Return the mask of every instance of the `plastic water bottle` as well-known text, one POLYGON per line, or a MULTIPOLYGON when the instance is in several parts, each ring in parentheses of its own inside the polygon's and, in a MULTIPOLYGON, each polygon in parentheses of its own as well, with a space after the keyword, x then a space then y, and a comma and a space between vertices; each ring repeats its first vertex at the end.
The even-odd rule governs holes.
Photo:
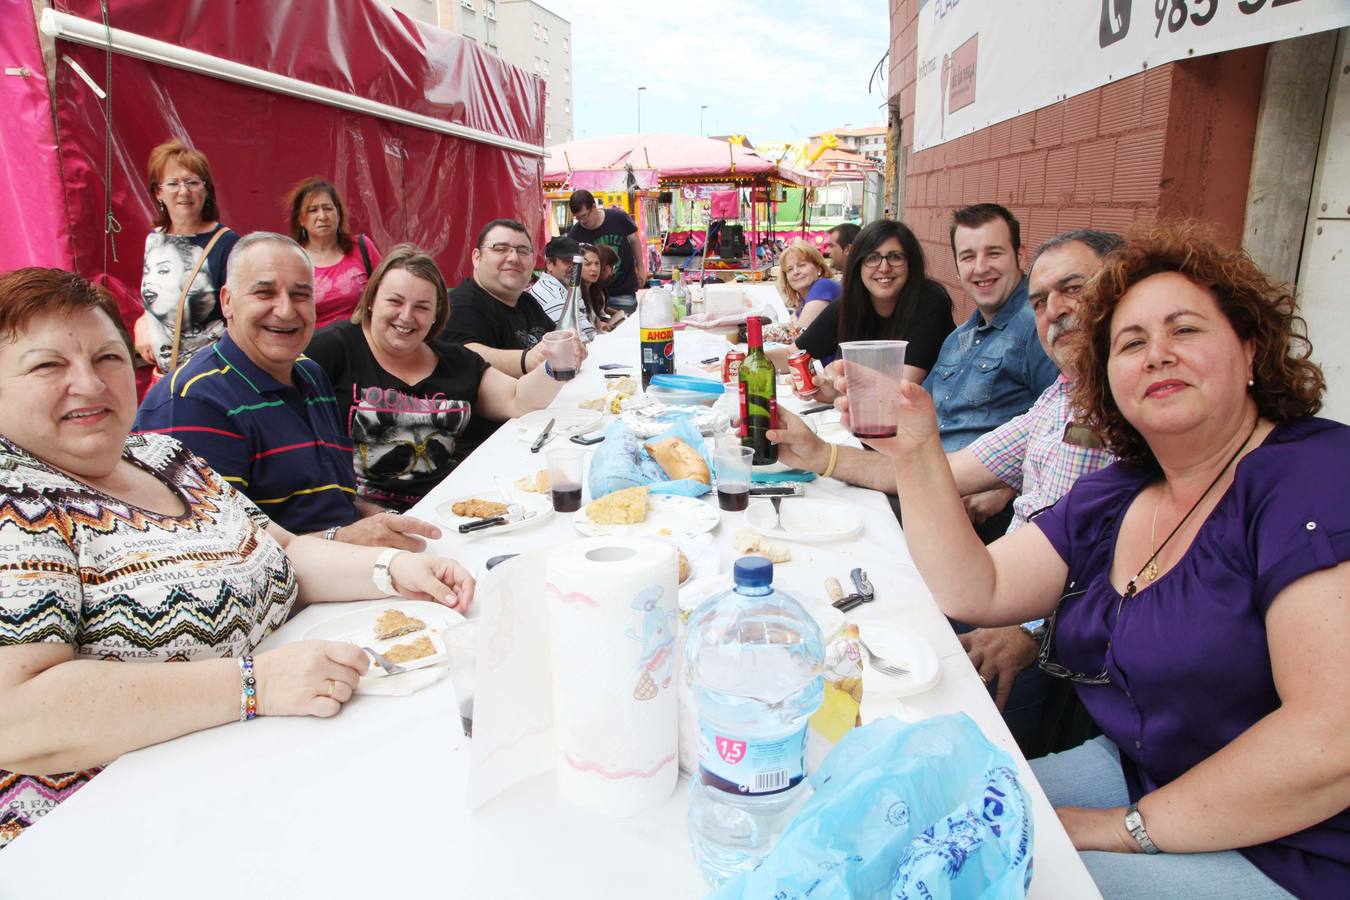
POLYGON ((691 781, 687 823, 696 859, 708 883, 715 885, 754 867, 767 854, 812 790, 804 774, 808 720, 823 701, 823 640, 817 623, 797 601, 772 587, 773 564, 763 557, 746 556, 734 563, 735 588, 706 601, 693 612, 687 624, 684 645, 685 675, 692 687, 700 725, 699 772, 691 781))

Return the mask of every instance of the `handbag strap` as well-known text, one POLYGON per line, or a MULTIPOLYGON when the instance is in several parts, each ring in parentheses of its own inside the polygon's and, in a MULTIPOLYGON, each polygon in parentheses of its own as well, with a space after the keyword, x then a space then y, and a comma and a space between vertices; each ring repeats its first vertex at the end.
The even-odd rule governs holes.
POLYGON ((372 273, 372 268, 370 259, 365 240, 364 235, 357 235, 357 242, 363 262, 365 272, 368 278, 372 273))
POLYGON ((169 372, 175 371, 178 365, 185 305, 186 299, 197 276, 214 246, 222 236, 230 231, 229 227, 221 226, 211 237, 184 284, 177 306, 169 372))

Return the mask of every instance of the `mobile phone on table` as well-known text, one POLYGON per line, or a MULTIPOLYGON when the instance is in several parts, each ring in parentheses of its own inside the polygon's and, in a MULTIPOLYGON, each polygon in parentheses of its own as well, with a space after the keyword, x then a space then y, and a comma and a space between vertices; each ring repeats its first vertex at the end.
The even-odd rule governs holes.
POLYGON ((594 434, 583 434, 573 435, 569 438, 574 443, 585 446, 593 445, 602 442, 605 438, 601 432, 594 434))

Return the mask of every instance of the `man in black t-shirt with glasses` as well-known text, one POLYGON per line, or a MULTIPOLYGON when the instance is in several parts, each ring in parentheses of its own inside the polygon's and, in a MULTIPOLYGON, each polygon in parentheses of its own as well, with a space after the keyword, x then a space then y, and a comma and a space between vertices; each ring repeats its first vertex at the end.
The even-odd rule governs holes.
POLYGON ((576 222, 568 231, 567 236, 581 243, 604 244, 614 249, 619 258, 612 281, 608 286, 607 305, 631 314, 636 310, 636 291, 645 285, 648 277, 645 243, 632 218, 621 209, 599 207, 592 193, 585 189, 574 191, 569 198, 569 208, 576 222))
MULTIPOLYGON (((495 219, 481 229, 472 255, 473 275, 450 292, 451 313, 443 338, 447 342, 461 344, 481 356, 489 365, 512 377, 519 377, 543 364, 545 358, 540 342, 546 333, 555 330, 556 325, 527 290, 535 257, 529 233, 521 223, 508 219, 495 219)), ((585 358, 585 350, 578 339, 578 360, 585 358)))

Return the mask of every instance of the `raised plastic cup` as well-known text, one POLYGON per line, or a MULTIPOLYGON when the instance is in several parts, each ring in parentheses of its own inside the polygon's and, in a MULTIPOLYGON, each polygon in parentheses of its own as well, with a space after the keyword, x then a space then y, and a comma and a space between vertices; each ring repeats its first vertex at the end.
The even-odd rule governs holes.
POLYGON ((861 440, 868 440, 894 437, 897 432, 901 384, 907 341, 852 341, 839 344, 843 360, 852 433, 861 440))
POLYGON ((544 352, 554 379, 560 381, 569 381, 576 377, 578 366, 578 353, 576 333, 570 330, 561 330, 547 333, 543 337, 544 352))
POLYGON ((547 459, 553 508, 558 512, 576 512, 581 507, 584 450, 567 448, 560 448, 547 451, 547 459))
POLYGON ((752 473, 753 448, 738 445, 732 446, 718 446, 712 451, 716 477, 718 502, 721 509, 729 511, 741 511, 747 509, 752 473))

